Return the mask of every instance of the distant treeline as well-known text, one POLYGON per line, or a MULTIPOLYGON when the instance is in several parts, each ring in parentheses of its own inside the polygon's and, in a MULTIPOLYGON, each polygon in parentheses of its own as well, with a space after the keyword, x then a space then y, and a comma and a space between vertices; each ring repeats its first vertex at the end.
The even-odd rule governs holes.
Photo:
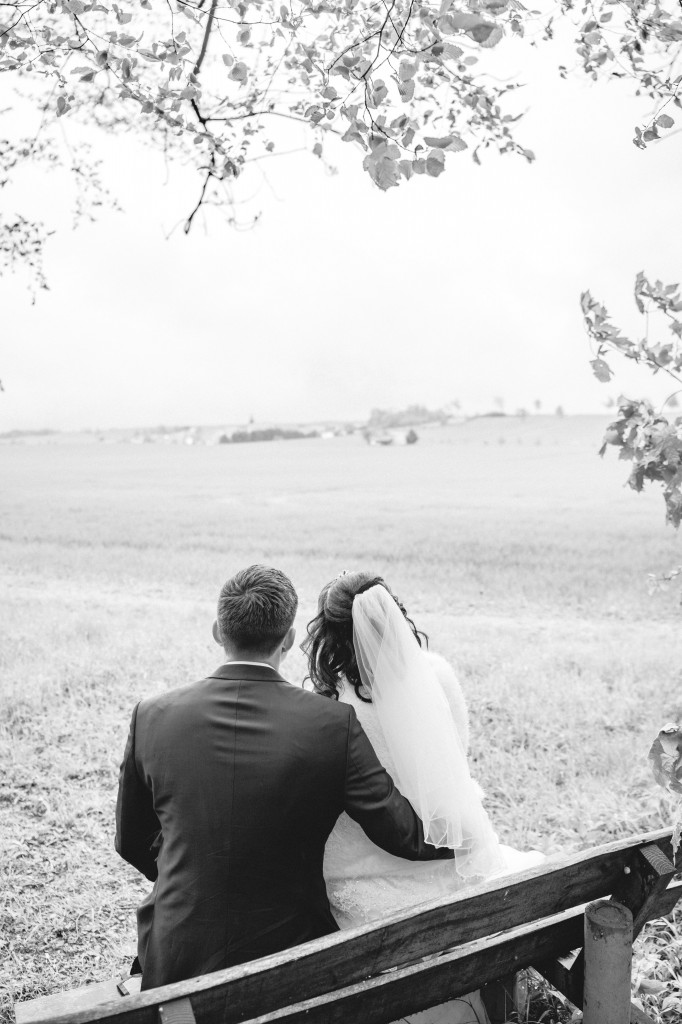
POLYGON ((313 438, 319 437, 318 431, 304 432, 300 430, 274 427, 259 429, 235 431, 232 435, 222 434, 219 439, 220 444, 281 440, 313 438))
POLYGON ((421 423, 446 422, 450 418, 444 410, 430 410, 422 405, 415 404, 399 411, 376 409, 372 410, 368 424, 369 429, 374 430, 416 425, 421 423))
POLYGON ((23 437, 39 437, 52 435, 58 433, 54 429, 15 429, 0 433, 0 438, 5 439, 17 439, 23 437))

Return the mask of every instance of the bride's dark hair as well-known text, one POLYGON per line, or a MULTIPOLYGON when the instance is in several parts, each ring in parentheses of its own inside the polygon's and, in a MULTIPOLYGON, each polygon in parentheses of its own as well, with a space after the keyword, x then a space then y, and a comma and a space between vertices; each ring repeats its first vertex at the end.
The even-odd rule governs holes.
POLYGON ((353 644, 352 606, 356 596, 376 585, 382 585, 393 598, 410 626, 418 644, 422 647, 422 639, 428 647, 428 636, 417 628, 400 600, 391 590, 382 577, 363 571, 345 572, 322 588, 318 601, 318 614, 307 624, 307 639, 300 645, 308 659, 309 676, 317 693, 338 700, 341 680, 345 678, 354 688, 359 699, 368 703, 372 700, 364 693, 353 644))

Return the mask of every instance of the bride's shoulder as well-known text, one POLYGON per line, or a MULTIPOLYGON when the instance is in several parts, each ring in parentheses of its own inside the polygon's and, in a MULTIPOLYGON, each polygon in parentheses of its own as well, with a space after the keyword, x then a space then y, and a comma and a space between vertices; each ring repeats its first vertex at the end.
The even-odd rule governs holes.
POLYGON ((439 680, 446 686, 454 686, 461 689, 455 672, 451 664, 445 657, 428 649, 425 653, 429 662, 434 669, 439 680))
POLYGON ((468 750, 469 738, 469 720, 468 709, 460 683, 452 666, 444 657, 431 651, 427 651, 426 656, 434 669, 438 680, 447 700, 465 750, 468 750))
POLYGON ((339 702, 345 703, 352 706, 361 725, 379 758, 386 768, 386 756, 385 743, 374 703, 360 698, 351 684, 344 680, 339 692, 339 702))

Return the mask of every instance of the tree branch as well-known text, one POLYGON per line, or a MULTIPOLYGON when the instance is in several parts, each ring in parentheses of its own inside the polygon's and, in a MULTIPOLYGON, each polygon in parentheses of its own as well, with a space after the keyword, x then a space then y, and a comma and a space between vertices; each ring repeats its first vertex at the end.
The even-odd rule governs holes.
POLYGON ((184 233, 188 234, 191 228, 194 218, 203 204, 208 186, 211 178, 213 177, 213 163, 209 167, 201 190, 199 198, 194 208, 187 219, 184 226, 184 233))
POLYGON ((201 47, 193 73, 195 77, 198 76, 207 52, 209 37, 212 30, 216 10, 218 4, 218 0, 212 0, 209 12, 205 31, 201 47))

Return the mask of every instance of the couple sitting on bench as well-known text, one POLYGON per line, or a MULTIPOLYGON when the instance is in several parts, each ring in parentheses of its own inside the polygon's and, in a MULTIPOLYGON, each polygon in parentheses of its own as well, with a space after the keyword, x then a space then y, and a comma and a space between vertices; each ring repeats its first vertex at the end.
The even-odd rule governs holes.
MULTIPOLYGON (((378 920, 406 907, 456 892, 471 883, 537 864, 542 855, 521 853, 499 844, 467 765, 468 717, 461 690, 448 663, 425 650, 425 639, 382 578, 363 572, 343 572, 323 589, 305 644, 314 692, 291 685, 279 673, 280 663, 293 644, 297 596, 289 579, 277 569, 256 565, 237 573, 221 590, 214 636, 224 649, 227 661, 207 679, 140 702, 134 710, 119 783, 116 849, 155 885, 138 909, 138 960, 143 990, 198 976, 269 955, 344 928, 378 920)), ((405 1018, 425 1024, 488 1020, 480 995, 475 993, 405 1018)))

